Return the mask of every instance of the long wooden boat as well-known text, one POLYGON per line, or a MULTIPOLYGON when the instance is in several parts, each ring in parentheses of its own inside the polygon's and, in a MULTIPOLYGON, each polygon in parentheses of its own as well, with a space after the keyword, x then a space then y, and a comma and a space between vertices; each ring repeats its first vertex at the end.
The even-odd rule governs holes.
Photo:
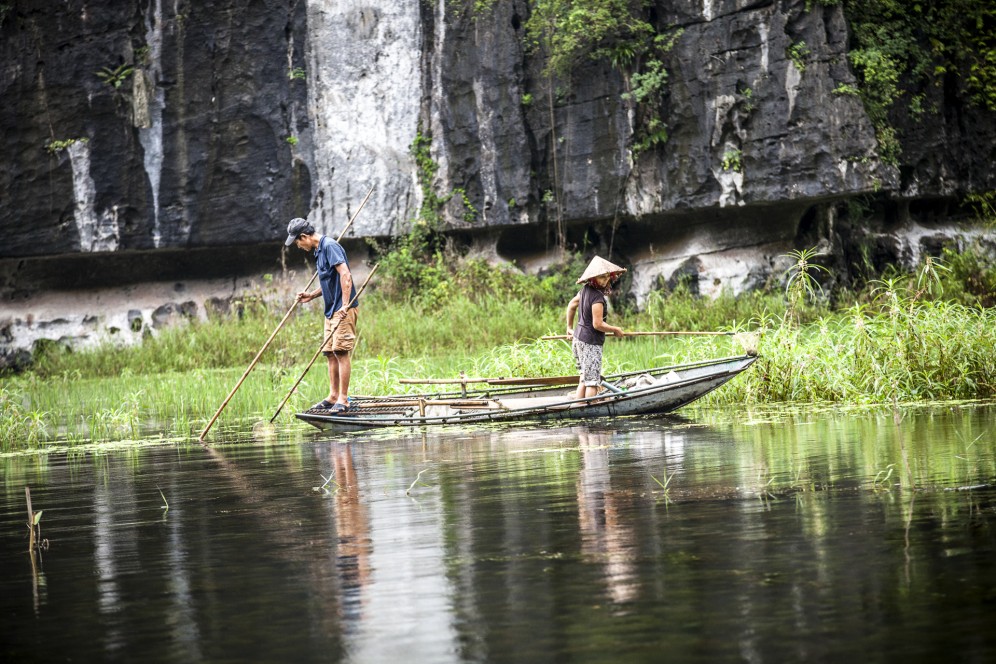
POLYGON ((575 398, 577 376, 527 379, 463 379, 460 391, 376 397, 352 397, 350 409, 334 413, 322 408, 297 413, 296 417, 323 430, 360 430, 383 427, 402 426, 412 427, 491 422, 560 420, 586 418, 612 418, 621 416, 668 413, 697 400, 730 380, 753 364, 757 357, 745 355, 694 363, 656 368, 607 376, 603 382, 605 390, 596 396, 579 400, 575 398), (486 382, 486 388, 467 390, 466 383, 486 382))

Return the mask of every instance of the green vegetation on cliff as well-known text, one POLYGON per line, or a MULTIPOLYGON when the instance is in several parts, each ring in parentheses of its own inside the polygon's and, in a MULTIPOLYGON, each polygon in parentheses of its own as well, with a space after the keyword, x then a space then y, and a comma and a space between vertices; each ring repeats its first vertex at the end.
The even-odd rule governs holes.
POLYGON ((886 163, 898 164, 901 151, 901 140, 891 115, 896 107, 905 107, 914 118, 937 115, 931 101, 949 93, 934 93, 930 91, 952 86, 964 91, 964 97, 980 108, 996 111, 996 5, 989 0, 938 0, 930 2, 909 2, 901 0, 820 0, 821 5, 842 4, 852 32, 852 43, 848 56, 860 83, 857 91, 875 127, 879 143, 879 154, 886 163))
MULTIPOLYGON (((907 109, 914 118, 937 113, 932 103, 950 92, 931 93, 932 89, 950 87, 978 107, 996 111, 996 4, 988 0, 937 0, 930 2, 895 0, 805 0, 805 11, 841 4, 852 34, 848 58, 859 80, 859 87, 841 86, 835 92, 859 94, 875 127, 879 145, 879 155, 886 163, 898 164, 902 148, 893 113, 897 105, 907 109)), ((682 30, 658 23, 655 3, 647 0, 528 0, 529 15, 525 25, 526 48, 543 56, 551 91, 556 84, 570 85, 571 73, 586 60, 606 60, 623 75, 627 90, 623 98, 634 104, 637 118, 633 147, 635 153, 664 143, 667 139, 664 104, 668 74, 663 62, 682 30)), ((809 50, 803 41, 790 46, 787 54, 802 72, 809 50)), ((476 0, 474 10, 479 13, 492 9, 495 0, 476 0)))

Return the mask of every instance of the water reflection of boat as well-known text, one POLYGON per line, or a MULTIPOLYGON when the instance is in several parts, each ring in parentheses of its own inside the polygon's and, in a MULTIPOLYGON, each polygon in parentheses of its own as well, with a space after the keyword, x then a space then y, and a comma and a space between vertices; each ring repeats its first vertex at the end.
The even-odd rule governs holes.
POLYGON ((321 429, 356 430, 393 426, 417 426, 527 420, 538 421, 586 418, 609 418, 632 415, 669 413, 696 400, 727 382, 750 366, 757 359, 751 355, 621 373, 605 377, 604 391, 594 397, 579 400, 575 398, 576 377, 521 379, 481 379, 488 385, 484 388, 467 390, 465 381, 460 392, 444 392, 375 397, 354 397, 350 410, 333 413, 323 409, 315 409, 295 414, 298 418, 321 429))

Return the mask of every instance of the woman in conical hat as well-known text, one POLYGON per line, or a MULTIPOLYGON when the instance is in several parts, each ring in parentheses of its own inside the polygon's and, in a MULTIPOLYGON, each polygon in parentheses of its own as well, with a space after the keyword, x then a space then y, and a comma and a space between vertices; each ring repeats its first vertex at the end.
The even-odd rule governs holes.
POLYGON ((576 395, 579 399, 596 396, 601 380, 602 349, 606 333, 611 333, 617 336, 624 336, 624 330, 605 322, 607 312, 605 296, 614 280, 626 270, 596 255, 576 283, 584 285, 580 291, 569 303, 566 312, 567 334, 572 340, 572 348, 580 376, 576 395), (576 328, 574 324, 575 313, 578 319, 576 328))
POLYGON ((620 267, 596 255, 591 261, 581 276, 576 283, 578 284, 589 283, 596 278, 605 275, 609 277, 609 282, 613 281, 627 270, 620 267))

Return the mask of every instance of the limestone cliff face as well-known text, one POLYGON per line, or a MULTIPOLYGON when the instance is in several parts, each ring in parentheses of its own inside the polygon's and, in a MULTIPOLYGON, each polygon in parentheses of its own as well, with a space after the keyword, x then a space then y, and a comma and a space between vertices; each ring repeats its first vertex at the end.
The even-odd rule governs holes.
POLYGON ((307 31, 304 3, 270 1, 168 2, 161 0, 118 3, 73 0, 65 3, 15 2, 0 26, 2 159, 1 163, 0 258, 96 251, 163 249, 250 242, 276 237, 288 215, 309 209, 312 192, 310 156, 299 156, 286 139, 307 132, 307 85, 290 75, 295 67, 303 68, 307 31))
POLYGON ((667 226, 670 213, 767 206, 796 210, 814 202, 872 191, 923 199, 993 187, 994 118, 941 90, 932 91, 939 113, 928 121, 906 121, 903 163, 897 168, 879 163, 873 129, 857 97, 832 93, 839 84, 855 84, 846 59, 848 30, 841 8, 798 0, 657 0, 654 22, 683 29, 666 63, 670 76, 664 113, 670 138, 662 146, 633 156, 634 116, 622 74, 603 62, 586 61, 568 82, 560 82, 551 110, 540 58, 523 51, 527 0, 507 0, 476 12, 472 2, 365 2, 361 0, 235 0, 117 3, 76 0, 66 3, 17 2, 3 16, 0 124, 4 127, 0 257, 251 244, 279 239, 287 218, 308 213, 327 232, 341 225, 371 186, 375 193, 354 231, 361 237, 401 232, 421 203, 411 145, 420 126, 438 166, 433 188, 450 198, 443 216, 453 227, 485 228, 563 220, 566 225, 609 219, 642 220, 667 226), (791 45, 805 41, 808 53, 802 66, 786 56, 791 45))
POLYGON ((402 224, 416 206, 413 165, 409 150, 419 124, 423 30, 419 2, 364 2, 341 0, 333 2, 310 2, 308 10, 309 55, 308 62, 309 117, 313 119, 313 142, 310 146, 314 167, 313 206, 310 217, 318 230, 335 235, 369 190, 373 190, 363 216, 356 219, 355 234, 366 236, 390 236, 403 230, 402 224))
POLYGON ((323 232, 337 233, 370 188, 374 192, 348 237, 390 236, 404 231, 424 200, 420 177, 427 172, 410 151, 419 132, 435 167, 431 189, 447 201, 440 211, 445 223, 490 253, 536 267, 556 236, 612 254, 629 265, 637 298, 676 273, 698 275, 702 292, 748 288, 776 270, 777 256, 802 240, 840 258, 844 252, 835 203, 871 193, 886 203, 887 221, 906 224, 918 204, 996 187, 996 122, 991 114, 967 105, 954 85, 926 91, 935 113, 924 119, 893 112, 904 143, 899 166, 882 164, 872 125, 858 97, 833 92, 856 82, 847 61, 849 30, 840 6, 802 0, 657 0, 650 10, 658 30, 682 30, 665 61, 669 77, 660 111, 669 131, 666 143, 635 154, 632 148, 638 113, 623 97, 632 82, 607 63, 588 60, 551 90, 540 56, 524 51, 524 26, 531 10, 528 0, 500 0, 481 12, 472 0, 142 0, 133 3, 13 1, 0 16, 0 287, 11 312, 1 323, 9 340, 39 291, 131 281, 187 279, 178 266, 198 265, 203 278, 229 278, 234 271, 268 267, 281 259, 280 241, 288 218, 308 215, 323 232), (806 43, 805 59, 788 57, 791 46, 806 43))
POLYGON ((521 52, 521 21, 527 10, 525 1, 500 4, 486 14, 458 13, 436 19, 431 46, 431 100, 426 114, 431 120, 434 154, 441 166, 439 189, 465 188, 486 225, 536 220, 544 187, 559 196, 564 216, 571 221, 660 215, 675 211, 778 203, 851 194, 889 186, 896 178, 896 169, 884 168, 876 159, 874 132, 857 98, 830 94, 838 83, 855 83, 845 61, 847 32, 839 7, 803 11, 803 2, 658 2, 658 23, 684 29, 669 58, 670 82, 666 116, 670 137, 663 147, 633 157, 630 147, 633 133, 632 109, 621 99, 626 87, 621 75, 605 63, 589 63, 576 73, 565 96, 555 102, 553 127, 545 97, 524 106, 522 96, 533 91, 545 95, 538 65, 521 52), (785 55, 790 45, 805 40, 814 53, 802 71, 785 55), (724 167, 724 156, 738 154, 737 168, 724 167))

